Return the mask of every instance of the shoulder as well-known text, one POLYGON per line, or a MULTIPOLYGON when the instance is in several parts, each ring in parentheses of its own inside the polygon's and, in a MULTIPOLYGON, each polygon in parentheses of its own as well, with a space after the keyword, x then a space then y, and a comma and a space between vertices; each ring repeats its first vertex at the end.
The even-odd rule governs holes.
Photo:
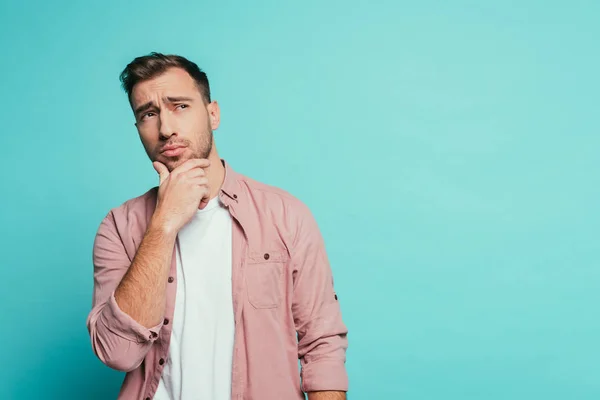
POLYGON ((275 224, 277 232, 286 232, 286 236, 291 239, 292 247, 302 237, 308 235, 317 236, 319 233, 319 228, 316 220, 310 208, 305 202, 295 195, 286 190, 276 186, 267 184, 245 176, 238 176, 239 183, 246 195, 248 201, 246 210, 259 218, 255 222, 260 225, 269 224, 275 224))
POLYGON ((136 197, 130 199, 110 209, 108 213, 105 217, 103 223, 109 220, 117 229, 130 228, 132 225, 145 228, 149 218, 152 214, 156 205, 157 193, 157 187, 153 187, 146 192, 136 197))
POLYGON ((251 201, 258 202, 267 209, 277 209, 291 214, 291 216, 302 216, 310 213, 309 207, 299 198, 295 195, 280 187, 264 183, 244 175, 239 175, 238 180, 240 184, 249 197, 251 201))

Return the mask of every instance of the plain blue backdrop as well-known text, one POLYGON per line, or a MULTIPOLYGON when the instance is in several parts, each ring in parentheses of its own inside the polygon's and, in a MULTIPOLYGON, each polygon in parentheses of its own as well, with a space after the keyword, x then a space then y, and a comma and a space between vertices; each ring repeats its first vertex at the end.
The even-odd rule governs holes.
POLYGON ((222 125, 215 133, 219 151, 239 172, 289 191, 311 206, 323 232, 349 334, 348 367, 352 399, 463 400, 600 399, 600 342, 599 183, 600 1, 310 1, 53 2, 3 1, 0 7, 0 117, 2 177, 0 220, 2 328, 0 332, 3 366, 0 381, 1 399, 115 399, 123 375, 102 365, 93 355, 85 325, 92 292, 91 250, 97 226, 109 209, 157 184, 157 177, 140 144, 125 94, 119 89, 118 74, 132 58, 154 51, 178 53, 194 60, 208 73, 214 97, 222 108, 222 125))

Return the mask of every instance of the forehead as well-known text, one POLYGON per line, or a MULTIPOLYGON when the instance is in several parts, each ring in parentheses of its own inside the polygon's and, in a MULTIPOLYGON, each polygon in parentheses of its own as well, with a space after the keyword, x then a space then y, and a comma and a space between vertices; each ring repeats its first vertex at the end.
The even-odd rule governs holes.
POLYGON ((201 98, 200 92, 193 78, 184 70, 180 68, 171 68, 154 78, 137 83, 133 88, 131 95, 131 101, 134 106, 156 99, 157 96, 162 97, 175 97, 179 96, 196 97, 201 98))

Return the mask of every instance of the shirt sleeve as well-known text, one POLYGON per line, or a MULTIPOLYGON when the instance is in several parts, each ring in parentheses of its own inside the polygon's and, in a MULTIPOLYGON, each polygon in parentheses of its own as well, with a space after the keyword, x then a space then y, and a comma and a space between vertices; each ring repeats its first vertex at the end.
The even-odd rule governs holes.
POLYGON ((348 391, 348 379, 345 367, 348 331, 342 320, 341 310, 337 295, 334 290, 333 277, 322 236, 313 215, 304 204, 300 204, 297 211, 299 216, 292 252, 292 259, 294 279, 294 287, 292 309, 296 330, 298 334, 298 354, 301 364, 302 390, 306 392, 319 391, 348 391))
POLYGON ((154 342, 158 337, 162 324, 147 329, 121 310, 115 300, 114 292, 130 265, 132 261, 127 254, 116 227, 113 210, 102 221, 95 237, 93 250, 94 280, 92 309, 87 318, 87 326, 90 336, 93 350, 100 360, 111 368, 125 372, 133 370, 139 366, 154 342))

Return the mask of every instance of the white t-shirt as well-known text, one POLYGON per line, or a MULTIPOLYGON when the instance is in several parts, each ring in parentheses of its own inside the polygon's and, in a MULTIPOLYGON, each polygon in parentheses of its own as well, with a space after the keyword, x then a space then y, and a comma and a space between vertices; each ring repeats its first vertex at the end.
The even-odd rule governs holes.
POLYGON ((161 400, 231 400, 231 380, 234 334, 234 314, 232 300, 232 221, 230 213, 215 196, 203 210, 198 210, 192 220, 178 233, 179 251, 177 255, 177 289, 169 356, 165 364, 160 383, 154 398, 161 400))

